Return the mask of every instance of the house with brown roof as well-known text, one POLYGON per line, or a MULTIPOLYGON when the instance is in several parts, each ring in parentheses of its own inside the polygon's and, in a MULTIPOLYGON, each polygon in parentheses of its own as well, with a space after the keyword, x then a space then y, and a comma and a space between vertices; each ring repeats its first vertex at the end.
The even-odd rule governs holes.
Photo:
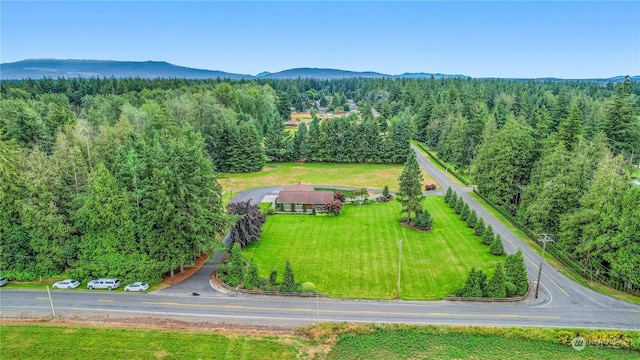
POLYGON ((276 210, 288 212, 312 212, 314 208, 316 212, 325 211, 325 205, 331 201, 333 201, 334 195, 332 191, 315 191, 313 187, 301 184, 297 184, 287 187, 280 191, 276 200, 276 210))

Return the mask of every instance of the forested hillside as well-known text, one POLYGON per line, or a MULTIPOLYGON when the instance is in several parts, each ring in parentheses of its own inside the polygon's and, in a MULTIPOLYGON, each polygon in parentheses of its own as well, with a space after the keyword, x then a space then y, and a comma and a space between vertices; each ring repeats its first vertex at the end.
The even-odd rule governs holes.
POLYGON ((439 79, 252 80, 239 82, 92 78, 2 82, 0 106, 0 236, 1 246, 0 268, 23 278, 54 275, 66 270, 80 279, 101 275, 158 280, 161 275, 211 247, 233 220, 222 213, 217 172, 258 172, 269 161, 405 163, 410 138, 420 140, 461 171, 470 174, 479 191, 535 231, 555 234, 557 245, 586 275, 593 274, 636 288, 640 287, 640 187, 631 185, 632 164, 637 164, 640 150, 639 85, 631 80, 617 83, 439 79), (341 107, 345 99, 357 101, 360 111, 344 117, 327 118, 313 107, 341 107), (291 133, 283 127, 292 110, 312 110, 314 120, 291 133))

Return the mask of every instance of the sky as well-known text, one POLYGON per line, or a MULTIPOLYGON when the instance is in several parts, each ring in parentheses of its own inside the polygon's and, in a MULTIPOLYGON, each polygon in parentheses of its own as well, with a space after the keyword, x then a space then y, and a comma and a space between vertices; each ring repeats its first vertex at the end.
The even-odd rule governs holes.
POLYGON ((640 75, 640 1, 567 1, 434 2, 430 1, 396 2, 336 1, 225 2, 211 1, 182 2, 162 1, 91 1, 43 2, 2 0, 0 4, 0 63, 37 58, 116 60, 127 61, 164 61, 183 66, 253 75, 265 71, 274 72, 297 67, 333 68, 356 71, 374 71, 393 75, 408 72, 459 74, 475 77, 516 77, 603 78, 620 75, 640 75))

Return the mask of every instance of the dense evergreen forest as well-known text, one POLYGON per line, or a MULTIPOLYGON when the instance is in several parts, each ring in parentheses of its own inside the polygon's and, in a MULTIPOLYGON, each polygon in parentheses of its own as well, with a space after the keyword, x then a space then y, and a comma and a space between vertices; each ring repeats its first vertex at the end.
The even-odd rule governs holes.
POLYGON ((65 273, 80 279, 104 275, 156 281, 166 272, 190 261, 199 253, 210 250, 235 219, 223 212, 217 173, 260 171, 267 160, 346 163, 405 163, 411 139, 421 141, 462 172, 468 174, 484 196, 513 215, 534 232, 554 234, 557 247, 585 275, 616 282, 628 288, 640 288, 640 187, 632 185, 631 176, 640 157, 640 84, 628 80, 618 83, 440 79, 253 80, 243 81, 164 79, 88 79, 3 81, 0 96, 0 269, 14 278, 29 279, 65 273), (340 109, 348 98, 358 103, 360 112, 327 120, 315 112, 317 106, 340 109), (283 127, 292 110, 311 110, 315 117, 292 134, 283 127))

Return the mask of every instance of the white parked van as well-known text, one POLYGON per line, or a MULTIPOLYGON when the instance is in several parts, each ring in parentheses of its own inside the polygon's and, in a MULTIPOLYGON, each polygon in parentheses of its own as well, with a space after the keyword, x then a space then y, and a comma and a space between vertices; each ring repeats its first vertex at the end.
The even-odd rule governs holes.
POLYGON ((90 281, 87 285, 88 290, 98 289, 105 289, 112 290, 120 287, 120 281, 117 279, 113 279, 101 278, 99 279, 94 280, 90 281))

